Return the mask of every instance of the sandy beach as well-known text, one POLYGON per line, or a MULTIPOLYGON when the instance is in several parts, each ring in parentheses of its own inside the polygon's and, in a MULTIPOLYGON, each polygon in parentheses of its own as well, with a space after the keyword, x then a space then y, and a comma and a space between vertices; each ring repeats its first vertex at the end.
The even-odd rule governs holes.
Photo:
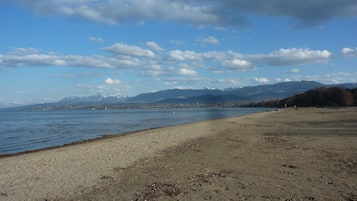
POLYGON ((80 200, 282 200, 338 200, 357 201, 357 107, 328 109, 312 108, 304 108, 266 112, 244 116, 154 129, 52 149, 0 158, 0 200, 18 201, 25 200, 51 200, 55 201, 80 200))

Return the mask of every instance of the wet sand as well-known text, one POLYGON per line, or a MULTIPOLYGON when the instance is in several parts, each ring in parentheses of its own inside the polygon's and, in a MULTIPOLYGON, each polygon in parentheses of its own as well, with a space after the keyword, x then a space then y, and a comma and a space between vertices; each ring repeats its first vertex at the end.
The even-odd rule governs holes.
POLYGON ((357 108, 321 109, 311 108, 274 111, 232 118, 148 130, 117 137, 112 137, 64 147, 8 157, 0 158, 0 200, 357 200, 357 108))

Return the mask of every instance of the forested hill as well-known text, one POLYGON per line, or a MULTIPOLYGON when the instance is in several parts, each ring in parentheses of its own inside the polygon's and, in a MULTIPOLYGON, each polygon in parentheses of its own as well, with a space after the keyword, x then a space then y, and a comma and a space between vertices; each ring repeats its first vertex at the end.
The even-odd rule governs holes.
POLYGON ((285 103, 288 106, 309 107, 315 107, 338 106, 357 106, 357 88, 351 89, 344 88, 340 87, 331 87, 329 88, 323 87, 311 90, 304 93, 295 95, 281 100, 278 105, 280 107, 285 107, 285 103))

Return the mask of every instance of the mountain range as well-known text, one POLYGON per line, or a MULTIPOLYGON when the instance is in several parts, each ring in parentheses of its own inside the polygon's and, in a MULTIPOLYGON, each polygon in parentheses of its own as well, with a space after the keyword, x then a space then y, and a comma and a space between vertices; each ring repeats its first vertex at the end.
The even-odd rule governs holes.
POLYGON ((318 82, 310 81, 302 81, 298 82, 284 82, 275 84, 224 89, 225 90, 213 89, 172 89, 149 93, 144 93, 133 97, 117 96, 105 96, 98 94, 93 96, 77 97, 68 97, 54 103, 48 103, 22 107, 26 109, 53 109, 92 108, 115 107, 125 107, 129 105, 133 107, 145 104, 163 105, 192 104, 208 105, 221 104, 232 104, 254 102, 269 100, 276 100, 281 99, 305 92, 309 90, 324 87, 339 87, 352 89, 353 88, 357 88, 357 83, 349 83, 334 85, 326 85, 318 82))
MULTIPOLYGON (((159 91, 158 92, 141 94, 137 96, 128 99, 129 102, 142 103, 189 103, 192 99, 191 103, 196 102, 207 101, 207 98, 216 99, 220 102, 225 100, 237 102, 244 101, 258 101, 272 99, 278 99, 287 97, 295 94, 304 92, 308 90, 320 87, 328 86, 317 82, 309 81, 302 81, 300 82, 284 82, 271 85, 266 85, 254 86, 238 88, 233 88, 222 90, 214 89, 216 90, 206 89, 174 89, 159 91)), ((352 84, 344 84, 340 86, 350 85, 352 84)), ((357 87, 357 84, 354 85, 357 87)))
POLYGON ((122 103, 126 101, 127 99, 127 97, 123 96, 103 96, 103 95, 99 93, 96 95, 92 96, 88 96, 80 97, 82 96, 71 97, 67 97, 63 99, 58 102, 60 104, 73 104, 82 103, 80 104, 89 103, 94 103, 111 104, 122 103))
POLYGON ((233 88, 221 90, 215 89, 216 90, 206 89, 173 89, 141 94, 131 98, 128 98, 127 102, 138 103, 154 103, 177 104, 211 103, 213 104, 245 102, 251 102, 284 98, 310 90, 322 87, 328 87, 357 88, 357 83, 349 83, 334 85, 325 85, 318 82, 310 81, 301 81, 299 82, 285 82, 269 85, 252 86, 239 88, 233 88))

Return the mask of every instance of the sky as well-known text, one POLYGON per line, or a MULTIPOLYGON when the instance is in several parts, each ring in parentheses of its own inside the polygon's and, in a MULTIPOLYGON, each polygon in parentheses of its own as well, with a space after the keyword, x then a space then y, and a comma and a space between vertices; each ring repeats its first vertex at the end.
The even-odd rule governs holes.
POLYGON ((98 93, 105 95, 133 96, 143 93, 175 88, 190 89, 214 88, 219 89, 279 83, 277 82, 310 80, 328 84, 357 82, 357 0, 264 0, 86 0, 0 0, 0 105, 30 104, 34 103, 55 102, 65 97, 94 95, 98 93))

